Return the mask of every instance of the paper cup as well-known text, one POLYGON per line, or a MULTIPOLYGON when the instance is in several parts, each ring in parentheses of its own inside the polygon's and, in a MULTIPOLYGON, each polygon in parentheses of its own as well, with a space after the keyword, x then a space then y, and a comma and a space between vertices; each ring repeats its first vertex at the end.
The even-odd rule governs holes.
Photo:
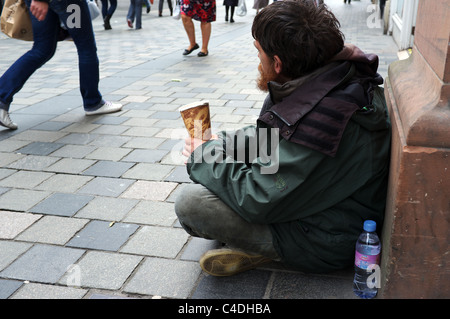
POLYGON ((209 101, 199 101, 182 106, 179 110, 185 125, 189 133, 192 138, 196 138, 204 140, 209 140, 211 137, 211 126, 209 106, 209 101))

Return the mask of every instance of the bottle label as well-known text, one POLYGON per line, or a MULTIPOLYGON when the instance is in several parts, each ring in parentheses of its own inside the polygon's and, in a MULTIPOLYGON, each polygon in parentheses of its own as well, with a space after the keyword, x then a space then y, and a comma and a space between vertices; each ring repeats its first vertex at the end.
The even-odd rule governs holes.
POLYGON ((362 269, 367 269, 368 266, 372 264, 379 264, 380 254, 374 255, 366 255, 362 254, 357 251, 355 253, 355 266, 356 266, 362 269))

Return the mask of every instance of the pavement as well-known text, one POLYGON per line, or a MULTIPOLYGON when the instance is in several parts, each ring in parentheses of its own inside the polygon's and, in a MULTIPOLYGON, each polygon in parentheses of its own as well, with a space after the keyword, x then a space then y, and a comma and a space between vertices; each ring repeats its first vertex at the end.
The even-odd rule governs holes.
MULTIPOLYGON (((217 242, 190 237, 180 226, 174 212, 174 201, 183 186, 190 182, 180 152, 185 130, 177 109, 184 104, 203 99, 210 100, 213 131, 235 128, 254 123, 265 96, 255 85, 258 61, 250 31, 255 12, 251 0, 247 0, 247 16, 235 16, 236 23, 224 22, 225 11, 221 1, 217 2, 217 21, 213 23, 208 57, 200 58, 195 53, 183 57, 182 52, 188 43, 181 21, 171 18, 166 2, 162 17, 158 17, 156 0, 149 14, 143 13, 143 30, 130 29, 126 24, 127 1, 119 1, 119 6, 112 19, 112 30, 105 31, 99 18, 93 21, 100 63, 100 90, 106 99, 123 103, 123 111, 114 114, 86 117, 83 111, 78 82, 77 53, 72 41, 61 42, 54 57, 34 74, 16 96, 10 110, 12 119, 20 126, 16 132, 0 128, 0 299, 100 299, 123 298, 184 299, 307 299, 312 298, 353 299, 352 285, 353 269, 322 275, 301 273, 275 263, 231 277, 216 278, 202 272, 197 260, 204 252, 218 246, 217 242)), ((374 14, 369 0, 354 1, 348 6, 340 0, 325 0, 340 20, 346 40, 380 57, 380 74, 386 77, 389 64, 397 59, 397 48, 392 38, 383 34, 382 29, 374 24, 374 14)), ((33 44, 7 38, 0 34, 0 75, 33 44)), ((198 41, 201 41, 199 23, 195 23, 198 41)))

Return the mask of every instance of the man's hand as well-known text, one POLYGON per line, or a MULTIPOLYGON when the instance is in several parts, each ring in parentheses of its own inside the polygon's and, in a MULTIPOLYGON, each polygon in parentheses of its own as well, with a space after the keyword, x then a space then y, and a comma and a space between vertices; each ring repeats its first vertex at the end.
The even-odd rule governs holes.
POLYGON ((35 16, 38 21, 43 21, 45 18, 47 14, 48 10, 48 3, 34 0, 32 0, 30 7, 30 12, 35 16))
MULTIPOLYGON (((183 155, 187 157, 190 157, 191 153, 198 147, 207 141, 201 139, 188 137, 188 138, 185 139, 185 143, 184 148, 182 152, 183 155)), ((212 135, 211 139, 216 139, 218 138, 217 135, 212 135)))
POLYGON ((185 144, 182 153, 184 156, 189 157, 194 150, 199 146, 206 142, 205 140, 194 138, 189 137, 185 139, 185 144))

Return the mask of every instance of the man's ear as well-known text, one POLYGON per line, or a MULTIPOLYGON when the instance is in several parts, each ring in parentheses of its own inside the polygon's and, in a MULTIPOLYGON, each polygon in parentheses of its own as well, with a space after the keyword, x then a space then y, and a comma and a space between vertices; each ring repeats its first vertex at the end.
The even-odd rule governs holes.
POLYGON ((274 61, 274 69, 275 71, 278 75, 281 74, 282 70, 282 62, 280 58, 278 57, 280 56, 274 55, 273 59, 274 61))

